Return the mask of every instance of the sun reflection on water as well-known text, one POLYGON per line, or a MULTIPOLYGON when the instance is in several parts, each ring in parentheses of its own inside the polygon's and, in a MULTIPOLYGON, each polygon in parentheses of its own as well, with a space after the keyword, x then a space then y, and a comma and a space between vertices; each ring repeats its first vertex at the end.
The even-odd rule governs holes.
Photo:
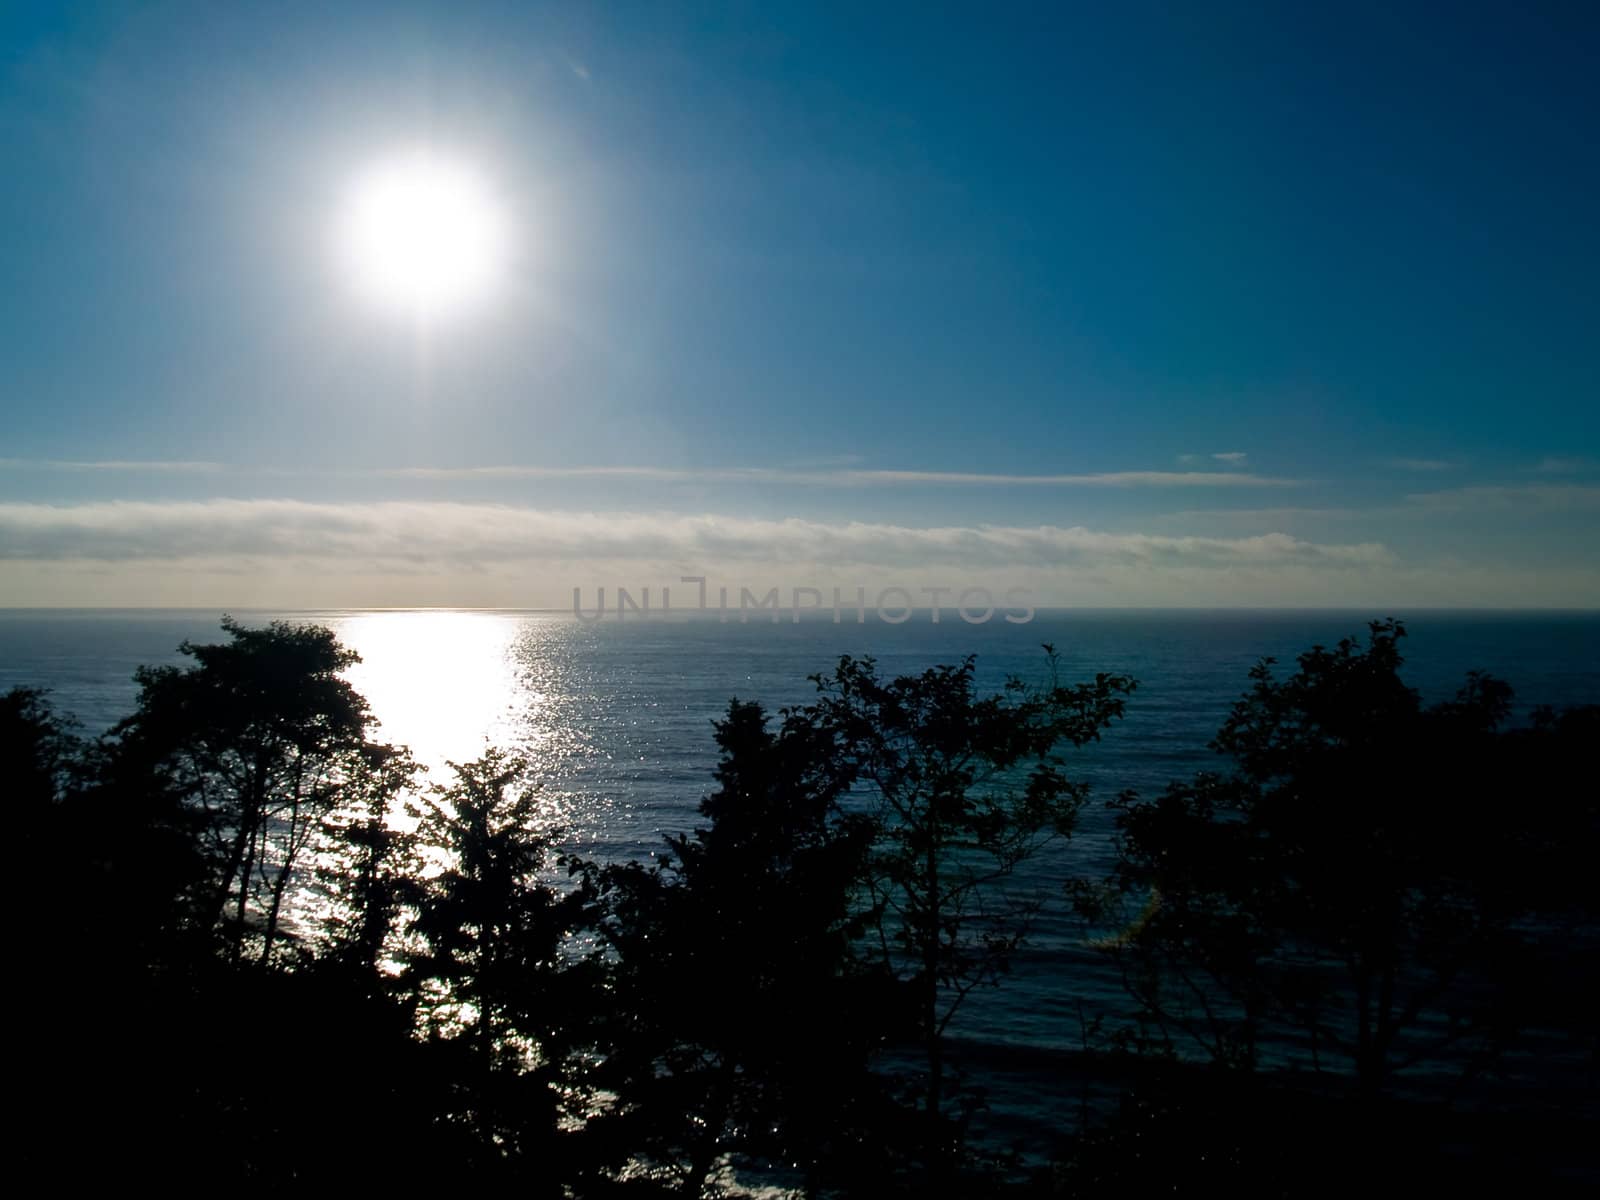
POLYGON ((514 617, 485 613, 421 611, 368 613, 342 619, 334 630, 343 643, 362 657, 345 677, 367 700, 379 725, 375 735, 382 740, 407 746, 436 780, 445 781, 448 762, 473 760, 492 744, 510 745, 519 698, 512 652, 519 624, 514 617))
POLYGON ((558 825, 566 815, 562 798, 548 784, 559 779, 588 741, 572 719, 569 691, 571 652, 559 622, 530 615, 475 611, 419 610, 370 612, 339 617, 329 621, 339 639, 362 658, 345 676, 366 699, 377 722, 375 738, 406 747, 427 771, 427 782, 449 784, 454 778, 449 764, 475 760, 493 746, 521 755, 528 764, 528 782, 547 796, 543 817, 558 825))
MULTIPOLYGON (((473 611, 415 610, 339 614, 320 619, 361 659, 344 676, 367 701, 375 721, 372 738, 407 748, 424 772, 417 780, 417 790, 454 783, 453 763, 468 763, 494 747, 512 752, 527 764, 522 783, 538 792, 540 830, 559 839, 575 814, 573 793, 562 786, 573 765, 588 749, 589 739, 576 718, 571 683, 573 664, 568 632, 558 622, 533 615, 473 611)), ((309 877, 291 897, 291 923, 303 928, 328 915, 328 904, 309 877)), ((398 829, 415 829, 414 796, 399 796, 389 812, 389 824, 398 829)), ((448 861, 440 847, 420 847, 427 874, 443 868, 448 861)), ((332 860, 315 854, 324 867, 332 860)))

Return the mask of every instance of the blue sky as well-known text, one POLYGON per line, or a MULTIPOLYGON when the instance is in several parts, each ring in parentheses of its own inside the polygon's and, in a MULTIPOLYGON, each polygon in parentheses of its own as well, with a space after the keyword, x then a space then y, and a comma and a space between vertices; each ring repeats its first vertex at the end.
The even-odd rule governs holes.
POLYGON ((575 584, 651 582, 694 571, 765 583, 1014 581, 1060 603, 1600 604, 1600 222, 1600 163, 1593 138, 1600 17, 1592 6, 1264 5, 11 5, 0 19, 0 603, 562 604, 575 584), (394 148, 426 145, 473 163, 501 197, 515 235, 507 288, 470 318, 425 331, 362 303, 341 278, 329 231, 353 175, 394 148))

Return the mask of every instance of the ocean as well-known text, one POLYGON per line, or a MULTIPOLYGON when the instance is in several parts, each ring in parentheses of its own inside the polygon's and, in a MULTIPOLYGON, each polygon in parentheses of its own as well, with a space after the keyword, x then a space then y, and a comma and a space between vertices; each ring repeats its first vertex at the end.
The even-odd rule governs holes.
MULTIPOLYGON (((998 1126, 1014 1130, 1052 1120, 1060 1098, 1045 1102, 1053 1061, 1080 1048, 1092 1015, 1125 1015, 1129 1002, 1060 899, 1060 880, 1107 866, 1112 825, 1104 803, 1125 788, 1148 794, 1217 760, 1206 748, 1257 660, 1270 655, 1285 674, 1309 647, 1364 635, 1368 620, 1392 616, 1405 621, 1405 677, 1428 701, 1450 697, 1470 670, 1482 670, 1513 685, 1520 717, 1534 706, 1600 702, 1600 613, 1452 611, 1041 611, 1028 623, 967 624, 946 609, 937 623, 926 610, 899 624, 818 619, 716 618, 578 620, 569 612, 381 611, 235 612, 248 625, 279 619, 326 624, 363 659, 349 677, 374 708, 382 738, 408 745, 436 779, 493 744, 524 753, 544 800, 543 814, 573 852, 610 861, 655 855, 666 835, 692 829, 716 759, 711 726, 732 698, 761 701, 771 712, 814 695, 808 675, 829 670, 842 654, 874 656, 886 673, 910 673, 975 654, 979 686, 996 690, 1010 675, 1043 680, 1046 642, 1056 647, 1066 683, 1109 671, 1137 679, 1124 721, 1066 761, 1094 789, 1073 840, 1052 846, 1029 866, 1030 877, 1057 897, 1002 986, 976 995, 955 1022, 957 1057, 987 1086, 998 1126)), ((217 611, 0 610, 0 687, 41 686, 92 735, 109 727, 133 707, 137 665, 181 662, 180 642, 222 640, 217 611)))

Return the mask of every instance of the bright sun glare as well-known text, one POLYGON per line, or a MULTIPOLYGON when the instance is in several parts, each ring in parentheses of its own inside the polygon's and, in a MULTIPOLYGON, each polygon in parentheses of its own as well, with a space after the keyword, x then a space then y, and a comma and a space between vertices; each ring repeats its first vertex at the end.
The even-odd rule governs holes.
POLYGON ((348 196, 340 228, 340 249, 354 285, 371 301, 404 315, 425 318, 453 315, 489 297, 507 264, 507 230, 503 212, 484 179, 468 166, 425 152, 415 152, 379 163, 357 179, 348 196))

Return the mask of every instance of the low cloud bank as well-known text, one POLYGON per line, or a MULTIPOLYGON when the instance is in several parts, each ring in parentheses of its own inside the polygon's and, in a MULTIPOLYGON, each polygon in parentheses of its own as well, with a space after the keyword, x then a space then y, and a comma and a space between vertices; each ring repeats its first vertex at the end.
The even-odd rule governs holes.
POLYGON ((1600 607, 1600 572, 1586 563, 1531 571, 1494 563, 1411 561, 1377 541, 1316 541, 1276 531, 1229 537, 1106 531, 1074 526, 949 525, 922 527, 863 521, 774 520, 711 514, 595 513, 447 502, 324 503, 222 499, 198 502, 102 502, 60 505, 0 503, 0 605, 180 605, 295 608, 455 606, 571 609, 573 588, 582 588, 591 605, 598 588, 679 586, 679 575, 704 575, 713 588, 828 587, 987 587, 996 595, 1017 587, 1036 605, 1150 606, 1565 607, 1600 607))
POLYGON ((1378 543, 1318 544, 1279 533, 1233 538, 1097 532, 1083 527, 974 525, 921 528, 880 523, 750 519, 737 517, 555 512, 494 505, 399 502, 335 504, 277 500, 218 500, 202 502, 109 502, 72 505, 0 504, 0 558, 47 560, 318 559, 409 567, 435 562, 442 568, 528 562, 640 561, 806 563, 827 567, 945 567, 989 569, 1141 564, 1214 567, 1308 564, 1332 567, 1382 565, 1394 558, 1378 543))

